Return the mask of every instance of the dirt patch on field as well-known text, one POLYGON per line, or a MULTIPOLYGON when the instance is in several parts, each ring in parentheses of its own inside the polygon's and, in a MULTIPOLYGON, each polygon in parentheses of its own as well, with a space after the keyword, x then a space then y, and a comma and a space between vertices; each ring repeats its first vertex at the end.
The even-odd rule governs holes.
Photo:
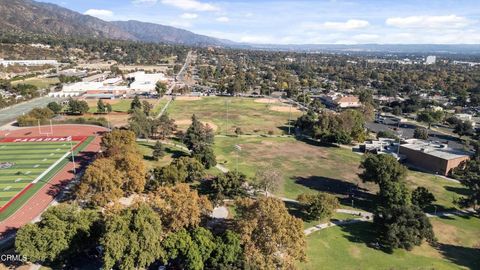
MULTIPOLYGON (((182 127, 183 126, 190 126, 191 124, 191 120, 189 119, 184 119, 180 120, 175 120, 175 124, 178 126, 182 127)), ((218 128, 218 126, 211 122, 206 122, 202 121, 203 124, 207 125, 214 131, 216 131, 218 128)))
POLYGON ((270 106, 269 109, 273 111, 282 112, 287 112, 298 113, 301 111, 297 109, 298 108, 287 106, 270 106))
POLYGON ((457 244, 461 241, 460 240, 457 235, 457 229, 456 227, 442 222, 434 219, 431 219, 431 221, 435 235, 441 243, 459 245, 457 244))
POLYGON ((274 103, 278 103, 280 102, 276 99, 262 98, 257 98, 259 99, 255 99, 254 102, 261 103, 265 103, 269 104, 274 103))
POLYGON ((174 98, 176 99, 174 100, 185 101, 192 101, 201 100, 202 98, 203 97, 191 96, 178 96, 174 98))
POLYGON ((353 246, 349 248, 349 252, 351 256, 358 259, 361 258, 361 251, 358 247, 354 246, 353 246))

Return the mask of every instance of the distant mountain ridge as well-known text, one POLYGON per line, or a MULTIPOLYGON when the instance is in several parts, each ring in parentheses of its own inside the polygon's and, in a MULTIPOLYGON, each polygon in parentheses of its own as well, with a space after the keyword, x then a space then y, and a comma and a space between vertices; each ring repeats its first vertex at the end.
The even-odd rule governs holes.
POLYGON ((196 34, 192 32, 174 27, 136 21, 123 21, 109 22, 90 16, 81 14, 54 4, 33 1, 31 0, 0 0, 0 29, 19 31, 31 33, 57 35, 58 36, 77 36, 152 42, 202 46, 227 44, 233 42, 196 34))

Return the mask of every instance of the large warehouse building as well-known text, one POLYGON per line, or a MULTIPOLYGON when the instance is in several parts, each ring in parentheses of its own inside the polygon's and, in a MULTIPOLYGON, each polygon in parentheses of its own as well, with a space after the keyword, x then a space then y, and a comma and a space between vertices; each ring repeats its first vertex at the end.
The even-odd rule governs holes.
POLYGON ((408 139, 406 144, 401 144, 400 147, 399 153, 404 156, 408 163, 414 166, 439 175, 448 175, 452 169, 456 168, 464 161, 468 160, 470 157, 470 153, 457 149, 448 148, 448 145, 430 142, 416 139, 408 139))

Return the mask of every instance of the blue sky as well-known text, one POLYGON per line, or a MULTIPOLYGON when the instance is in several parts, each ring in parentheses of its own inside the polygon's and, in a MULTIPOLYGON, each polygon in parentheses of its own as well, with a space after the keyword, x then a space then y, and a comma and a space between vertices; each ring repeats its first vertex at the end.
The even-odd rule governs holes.
POLYGON ((275 0, 234 0, 230 1, 200 0, 42 0, 106 20, 136 20, 173 26, 189 30, 197 33, 240 42, 290 44, 356 44, 369 43, 392 44, 448 44, 461 43, 480 44, 480 0, 331 0, 301 0, 297 1, 275 0))

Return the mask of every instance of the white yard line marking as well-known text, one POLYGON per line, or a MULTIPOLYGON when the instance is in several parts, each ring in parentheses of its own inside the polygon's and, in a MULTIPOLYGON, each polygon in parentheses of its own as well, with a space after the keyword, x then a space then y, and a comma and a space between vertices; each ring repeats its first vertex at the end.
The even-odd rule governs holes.
POLYGON ((19 178, 14 181, 16 182, 18 182, 24 179, 21 178, 19 178))
POLYGON ((37 168, 40 166, 37 164, 32 167, 37 168))
POLYGON ((11 187, 12 186, 8 186, 3 189, 4 191, 8 191, 11 187))
POLYGON ((45 158, 41 161, 47 161, 49 159, 45 158))
POLYGON ((52 156, 55 154, 53 153, 48 154, 51 156, 52 156))
POLYGON ((32 180, 32 184, 34 184, 41 180, 41 179, 55 167, 64 159, 71 154, 71 152, 67 152, 61 157, 53 164, 48 168, 40 175, 33 181, 32 180))
POLYGON ((31 173, 31 171, 27 171, 25 174, 27 175, 31 173))
POLYGON ((60 151, 62 149, 58 148, 57 147, 56 151, 60 151))

